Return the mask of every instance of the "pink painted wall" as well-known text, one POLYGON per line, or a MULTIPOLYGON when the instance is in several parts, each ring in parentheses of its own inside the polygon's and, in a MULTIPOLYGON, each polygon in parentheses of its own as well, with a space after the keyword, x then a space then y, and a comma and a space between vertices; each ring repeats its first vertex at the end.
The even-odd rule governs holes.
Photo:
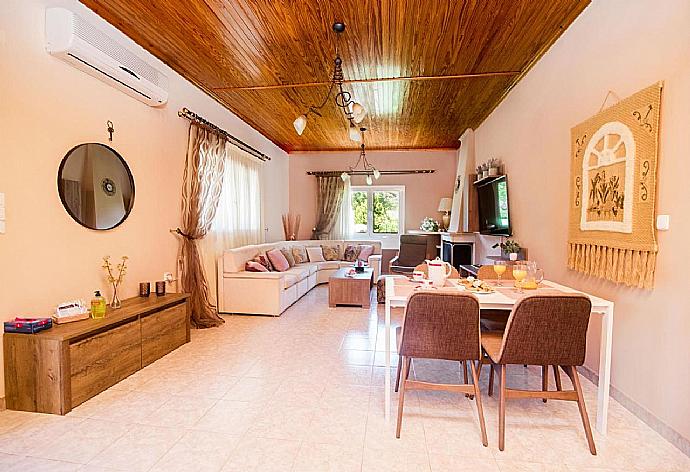
MULTIPOLYGON (((155 63, 168 75, 170 82, 170 102, 162 108, 151 108, 98 80, 47 54, 44 47, 44 11, 46 5, 64 5, 96 21, 111 32, 116 31, 76 1, 4 0, 0 5, 0 140, 2 146, 0 161, 0 191, 6 194, 7 233, 0 235, 0 320, 20 315, 49 315, 56 303, 75 298, 91 299, 93 289, 100 289, 110 295, 100 267, 104 254, 117 258, 125 254, 129 256, 129 270, 122 287, 123 297, 135 296, 138 282, 160 280, 164 271, 174 271, 178 243, 168 230, 179 226, 182 175, 187 136, 187 122, 177 116, 177 110, 185 106, 207 117, 274 158, 266 167, 266 200, 273 202, 264 214, 268 240, 282 238, 280 214, 287 211, 287 155, 258 133, 189 83, 137 47, 142 56, 155 63), (75 145, 84 142, 107 142, 106 120, 113 120, 116 129, 112 146, 120 152, 132 170, 136 186, 136 199, 130 217, 118 228, 108 231, 91 231, 74 222, 62 207, 56 187, 57 169, 64 154, 75 145)), ((4 384, 0 373, 0 397, 4 396, 4 384)), ((121 35, 123 43, 134 45, 121 35)))
MULTIPOLYGON (((547 277, 614 301, 616 305, 613 344, 612 385, 685 438, 690 439, 690 297, 687 271, 690 261, 687 239, 690 232, 690 198, 688 194, 690 134, 690 54, 690 3, 685 0, 654 2, 643 0, 609 0, 592 3, 530 72, 476 131, 477 162, 493 157, 503 158, 510 181, 511 210, 516 238, 530 249, 530 257, 544 266, 547 277), (665 80, 662 105, 657 214, 671 214, 671 231, 658 233, 659 249, 655 290, 650 291, 628 288, 578 274, 566 268, 566 249, 568 217, 570 128, 597 112, 608 90, 625 97, 659 80, 665 80)), ((591 324, 587 365, 596 370, 599 351, 600 317, 596 316, 591 324)))
MULTIPOLYGON (((457 152, 453 150, 421 150, 419 151, 368 151, 367 158, 378 170, 420 169, 433 169, 437 172, 432 174, 383 176, 374 184, 379 185, 404 185, 406 194, 405 213, 405 225, 407 229, 418 229, 423 217, 430 216, 440 221, 442 215, 436 211, 441 197, 452 197, 457 161, 457 152)), ((317 152, 293 153, 289 154, 290 211, 301 215, 300 238, 308 239, 311 235, 311 230, 316 222, 316 177, 306 175, 306 171, 315 170, 343 170, 355 164, 359 154, 356 148, 349 152, 317 152)), ((352 185, 365 185, 364 177, 356 176, 352 178, 352 185)))

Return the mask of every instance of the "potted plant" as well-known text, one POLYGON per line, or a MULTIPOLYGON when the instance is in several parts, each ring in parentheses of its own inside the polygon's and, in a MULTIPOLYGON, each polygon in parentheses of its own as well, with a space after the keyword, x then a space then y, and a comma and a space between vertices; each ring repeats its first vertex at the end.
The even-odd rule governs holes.
POLYGON ((505 242, 498 243, 492 246, 492 248, 500 247, 503 253, 508 255, 511 261, 516 261, 518 257, 521 247, 516 241, 508 238, 505 242))
POLYGON ((499 160, 495 158, 491 158, 488 163, 488 171, 489 169, 488 175, 491 176, 496 176, 499 174, 500 162, 499 160))
POLYGON ((476 180, 478 181, 482 179, 482 174, 483 170, 481 165, 476 167, 476 180))
POLYGON ((488 163, 484 163, 483 165, 482 163, 482 177, 485 178, 489 176, 489 168, 488 163))

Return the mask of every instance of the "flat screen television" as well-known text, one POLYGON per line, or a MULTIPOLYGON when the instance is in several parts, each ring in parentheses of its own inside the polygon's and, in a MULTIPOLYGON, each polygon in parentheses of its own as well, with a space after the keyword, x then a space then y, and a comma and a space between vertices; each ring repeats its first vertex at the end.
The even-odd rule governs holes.
POLYGON ((508 188, 506 176, 502 176, 493 180, 477 185, 479 225, 479 229, 481 234, 508 236, 512 235, 509 212, 508 188))

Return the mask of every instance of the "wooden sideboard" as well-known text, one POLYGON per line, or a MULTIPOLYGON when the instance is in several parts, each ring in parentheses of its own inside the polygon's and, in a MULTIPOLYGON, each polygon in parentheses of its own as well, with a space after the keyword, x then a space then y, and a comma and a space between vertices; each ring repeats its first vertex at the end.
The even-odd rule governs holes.
POLYGON ((4 357, 6 404, 7 409, 46 413, 63 414, 177 348, 190 341, 190 315, 187 300, 189 295, 173 293, 162 296, 138 297, 123 301, 121 308, 115 310, 108 308, 105 318, 100 320, 91 319, 60 325, 36 334, 4 333, 4 357))

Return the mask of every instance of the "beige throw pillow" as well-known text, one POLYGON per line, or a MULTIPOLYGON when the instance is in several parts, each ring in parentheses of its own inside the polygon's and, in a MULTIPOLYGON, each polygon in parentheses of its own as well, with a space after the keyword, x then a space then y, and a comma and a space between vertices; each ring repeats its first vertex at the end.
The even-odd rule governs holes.
POLYGON ((325 260, 322 250, 323 249, 319 246, 316 246, 312 247, 307 247, 306 250, 308 257, 310 262, 324 262, 325 260))

